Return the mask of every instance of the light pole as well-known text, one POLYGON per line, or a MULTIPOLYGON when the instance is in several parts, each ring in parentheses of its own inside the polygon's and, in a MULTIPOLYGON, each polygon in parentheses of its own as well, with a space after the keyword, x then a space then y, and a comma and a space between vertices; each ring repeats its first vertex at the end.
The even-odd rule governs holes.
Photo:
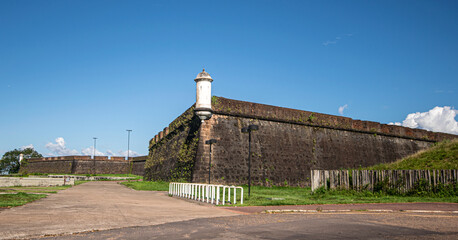
POLYGON ((129 173, 130 167, 129 157, 130 147, 130 134, 132 130, 128 130, 130 129, 126 130, 128 133, 128 144, 127 159, 127 171, 126 176, 127 178, 129 173))
POLYGON ((93 137, 94 141, 93 152, 93 159, 95 159, 96 144, 96 142, 97 138, 95 137, 93 137))
POLYGON ((248 133, 249 135, 249 147, 248 164, 248 196, 250 196, 251 182, 251 132, 259 129, 259 126, 257 125, 250 125, 247 127, 245 127, 241 129, 241 132, 244 133, 248 133))
POLYGON ((93 152, 93 170, 95 175, 96 173, 96 162, 95 158, 96 146, 96 142, 97 138, 95 137, 93 137, 94 141, 93 152))
POLYGON ((130 145, 130 132, 131 134, 132 130, 126 130, 128 133, 128 147, 127 156, 127 160, 129 160, 130 145))
POLYGON ((215 139, 212 139, 205 141, 205 144, 209 144, 210 146, 209 163, 208 181, 208 184, 210 184, 211 174, 211 165, 212 149, 212 144, 216 143, 218 141, 215 139))

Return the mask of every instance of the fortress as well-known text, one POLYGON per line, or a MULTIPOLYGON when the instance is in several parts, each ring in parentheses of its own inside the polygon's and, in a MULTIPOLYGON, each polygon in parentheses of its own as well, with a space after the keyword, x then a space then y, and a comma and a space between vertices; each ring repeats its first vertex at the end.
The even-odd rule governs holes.
POLYGON ((179 179, 195 182, 207 182, 210 169, 211 183, 230 184, 246 184, 248 176, 249 135, 241 132, 241 128, 256 124, 260 130, 251 133, 251 178, 254 184, 263 185, 286 185, 305 186, 310 184, 310 169, 323 169, 358 168, 383 163, 392 162, 426 148, 439 141, 457 138, 457 135, 433 132, 367 121, 354 120, 349 118, 247 102, 218 97, 211 97, 211 83, 213 79, 204 71, 196 76, 197 90, 197 102, 155 136, 149 143, 149 154, 146 161, 144 179, 149 180, 174 180, 179 179), (210 139, 215 139, 216 143, 212 144, 212 156, 210 165, 210 145, 204 143, 210 139))
POLYGON ((149 141, 149 156, 134 158, 130 161, 116 158, 97 157, 93 160, 88 156, 74 156, 36 159, 30 159, 26 166, 21 167, 21 172, 74 173, 132 173, 144 176, 144 180, 183 180, 193 182, 208 182, 209 172, 211 183, 230 184, 246 184, 248 176, 249 134, 242 133, 241 129, 256 124, 259 130, 251 132, 251 177, 253 184, 264 185, 281 185, 304 186, 310 185, 310 169, 333 169, 366 167, 381 163, 392 162, 426 148, 439 141, 455 139, 456 135, 409 128, 318 113, 285 108, 212 96, 210 91, 213 78, 204 70, 196 76, 197 101, 193 105, 149 141), (204 144, 212 138, 214 144, 204 144), (210 146, 212 147, 210 164, 210 146))

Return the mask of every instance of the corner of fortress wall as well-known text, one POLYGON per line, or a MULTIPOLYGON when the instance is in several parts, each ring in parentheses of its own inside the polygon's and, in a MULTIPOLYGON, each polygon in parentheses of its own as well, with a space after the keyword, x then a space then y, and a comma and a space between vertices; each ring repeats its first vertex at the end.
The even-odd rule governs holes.
POLYGON ((150 140, 149 153, 145 165, 145 173, 144 178, 147 180, 162 180, 167 181, 172 179, 179 180, 191 181, 193 168, 195 160, 199 138, 200 119, 194 114, 194 106, 192 106, 176 119, 167 127, 150 140))
POLYGON ((349 118, 246 102, 217 97, 212 97, 213 117, 203 123, 195 116, 192 107, 176 119, 163 131, 151 139, 149 155, 145 167, 145 178, 156 180, 174 180, 179 179, 195 182, 206 182, 208 177, 209 155, 209 147, 203 143, 212 137, 219 141, 213 145, 212 162, 212 183, 245 184, 247 176, 248 136, 240 133, 240 129, 250 124, 258 124, 261 128, 253 134, 252 153, 252 179, 255 185, 309 185, 310 169, 323 169, 356 168, 387 162, 391 162, 425 148, 437 141, 457 138, 458 136, 365 121, 355 120, 349 118))

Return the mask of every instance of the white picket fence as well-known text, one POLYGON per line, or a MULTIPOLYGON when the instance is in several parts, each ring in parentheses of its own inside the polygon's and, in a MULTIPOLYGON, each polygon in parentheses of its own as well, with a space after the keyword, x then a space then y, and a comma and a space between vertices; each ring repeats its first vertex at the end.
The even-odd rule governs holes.
POLYGON ((209 184, 187 183, 181 183, 171 182, 169 185, 169 195, 174 196, 186 198, 218 205, 221 204, 225 206, 226 202, 233 204, 237 203, 237 192, 239 189, 240 195, 240 203, 243 204, 243 188, 236 186, 217 185, 209 184), (231 201, 231 191, 232 193, 232 197, 233 201, 231 201))

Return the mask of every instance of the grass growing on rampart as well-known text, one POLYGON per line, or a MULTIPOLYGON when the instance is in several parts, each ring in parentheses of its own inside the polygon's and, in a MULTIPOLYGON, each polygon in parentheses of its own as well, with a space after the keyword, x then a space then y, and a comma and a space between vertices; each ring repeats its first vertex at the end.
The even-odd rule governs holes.
POLYGON ((431 148, 421 151, 398 161, 392 163, 386 164, 379 164, 374 166, 366 169, 373 170, 406 170, 413 169, 417 170, 438 169, 458 169, 458 139, 455 139, 451 141, 445 141, 434 144, 431 148))
MULTIPOLYGON (((447 202, 458 203, 458 195, 436 195, 432 194, 414 195, 390 195, 386 193, 366 191, 359 192, 351 190, 327 190, 321 189, 312 193, 310 188, 290 187, 273 187, 251 186, 251 196, 248 198, 248 187, 243 185, 244 191, 244 202, 243 206, 258 206, 281 205, 299 205, 322 204, 341 204, 364 203, 387 203, 410 202, 447 202)), ((145 182, 126 182, 120 183, 126 186, 138 190, 161 191, 168 191, 168 182, 145 182)), ((238 192, 238 200, 241 193, 238 192)), ((242 206, 238 204, 236 206, 242 206)))

